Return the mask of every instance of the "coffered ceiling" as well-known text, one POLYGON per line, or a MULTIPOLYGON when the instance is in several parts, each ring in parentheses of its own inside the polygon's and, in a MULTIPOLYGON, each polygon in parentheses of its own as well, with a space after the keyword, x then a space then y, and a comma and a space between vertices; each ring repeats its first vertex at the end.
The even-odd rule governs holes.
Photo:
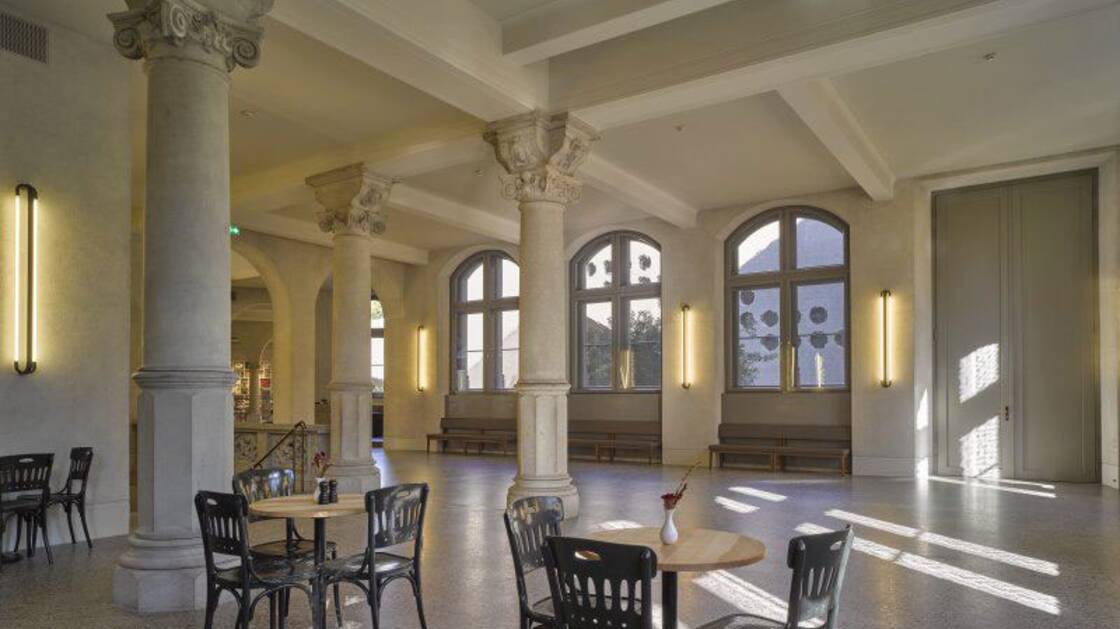
MULTIPOLYGON (((1114 0, 595 0, 279 0, 267 19, 261 66, 233 72, 230 116, 233 220, 246 228, 329 245, 314 223, 315 201, 302 181, 309 175, 357 161, 398 179, 390 200, 388 231, 375 243, 376 256, 423 264, 430 251, 490 241, 517 242, 517 207, 500 196, 498 167, 480 135, 487 122, 535 109, 569 111, 596 127, 603 135, 581 173, 587 184, 583 201, 569 210, 566 234, 569 239, 598 226, 647 217, 689 229, 699 211, 857 185, 874 199, 889 198, 898 179, 1120 143, 1120 3, 1114 0)), ((121 0, 0 0, 23 13, 111 44, 111 28, 104 14, 124 8, 121 0)), ((144 80, 138 64, 120 59, 134 68, 136 204, 142 204, 144 80)))

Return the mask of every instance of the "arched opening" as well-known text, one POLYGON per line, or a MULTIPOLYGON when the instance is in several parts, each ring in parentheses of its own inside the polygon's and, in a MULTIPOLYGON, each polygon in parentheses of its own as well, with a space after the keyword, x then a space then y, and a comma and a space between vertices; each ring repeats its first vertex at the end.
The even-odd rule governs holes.
POLYGON ((235 250, 231 252, 231 365, 237 379, 234 386, 234 422, 273 423, 276 380, 272 355, 275 305, 270 291, 259 269, 245 256, 235 250))

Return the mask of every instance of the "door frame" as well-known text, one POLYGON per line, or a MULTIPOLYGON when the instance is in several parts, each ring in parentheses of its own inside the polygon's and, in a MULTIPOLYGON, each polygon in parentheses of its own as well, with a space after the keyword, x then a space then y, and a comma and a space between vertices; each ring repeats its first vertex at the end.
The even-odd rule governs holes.
MULTIPOLYGON (((999 363, 1002 385, 1001 404, 1005 414, 1010 407, 1013 422, 1005 415, 999 431, 1006 437, 1001 440, 999 456, 1002 477, 1021 478, 1024 471, 1021 451, 1023 435, 1018 419, 1023 408, 1023 391, 1020 385, 1022 363, 1014 355, 1015 348, 1022 346, 1022 330, 1018 324, 1016 304, 1021 297, 1017 292, 1018 279, 1011 259, 1011 245, 1019 240, 1015 232, 1022 224, 1016 220, 1011 201, 1011 186, 1086 175, 1092 178, 1089 215, 1092 230, 1090 244, 1091 271, 1087 280, 1095 287, 1085 305, 1091 315, 1089 346, 1091 365, 1090 377, 1096 396, 1092 421, 1094 432, 1092 476, 1084 482, 1100 482, 1102 451, 1100 381, 1101 362, 1100 333, 1100 236, 1098 213, 1100 202, 1100 169, 1078 169, 941 190, 932 194, 931 215, 933 251, 933 322, 935 334, 938 327, 938 257, 941 246, 937 232, 937 200, 939 196, 954 193, 1003 189, 999 223, 1004 229, 997 235, 1000 261, 999 318, 1001 323, 999 363)), ((942 468, 941 431, 945 421, 943 395, 948 393, 949 382, 945 380, 948 367, 939 363, 943 339, 935 339, 933 351, 932 446, 931 469, 945 475, 955 472, 942 468)))
POLYGON ((1120 293, 1102 285, 1103 279, 1120 271, 1120 183, 1120 147, 1108 147, 976 169, 957 171, 918 179, 915 201, 915 269, 916 275, 914 336, 915 402, 927 395, 931 400, 928 411, 917 410, 915 424, 915 457, 919 474, 937 474, 936 411, 935 407, 936 345, 934 337, 934 285, 935 255, 933 227, 934 215, 934 192, 1089 170, 1096 171, 1096 192, 1095 196, 1097 261, 1097 349, 1098 431, 1097 465, 1102 483, 1120 489, 1120 447, 1116 444, 1120 429, 1120 367, 1108 358, 1120 356, 1120 333, 1113 331, 1105 333, 1099 322, 1120 317, 1120 293))

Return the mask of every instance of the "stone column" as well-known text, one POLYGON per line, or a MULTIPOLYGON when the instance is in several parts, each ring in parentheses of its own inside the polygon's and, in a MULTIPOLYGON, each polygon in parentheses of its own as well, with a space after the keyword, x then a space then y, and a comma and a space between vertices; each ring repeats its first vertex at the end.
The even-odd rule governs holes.
POLYGON ((247 363, 246 368, 249 372, 249 409, 247 415, 246 420, 252 422, 262 422, 262 394, 260 386, 260 371, 259 366, 255 363, 247 363))
POLYGON ((384 232, 385 223, 380 204, 389 197, 392 180, 373 174, 362 164, 354 164, 310 177, 305 181, 315 190, 316 198, 324 209, 317 214, 321 230, 332 234, 332 354, 330 390, 332 475, 338 480, 341 491, 364 492, 380 486, 380 473, 372 458, 371 445, 372 382, 370 368, 371 234, 384 232))
POLYGON ((569 386, 565 364, 568 350, 566 312, 567 261, 564 251, 564 212, 567 205, 578 201, 582 185, 574 176, 597 136, 591 128, 567 114, 548 116, 535 112, 492 123, 484 136, 495 148, 498 161, 509 174, 503 178, 503 195, 520 203, 520 322, 518 404, 518 473, 508 493, 509 502, 525 496, 550 495, 562 497, 567 518, 578 516, 579 495, 568 473, 568 435, 567 396, 569 386))
POLYGON ((144 312, 142 365, 134 377, 140 388, 138 436, 138 525, 114 575, 114 601, 142 613, 199 608, 205 603, 204 563, 193 499, 199 489, 228 491, 233 467, 232 371, 230 365, 231 306, 229 284, 230 247, 228 229, 230 214, 228 109, 230 73, 237 65, 252 67, 259 61, 260 17, 271 8, 272 0, 128 0, 128 11, 111 14, 116 48, 129 59, 144 59, 147 76, 147 175, 144 232, 144 312))

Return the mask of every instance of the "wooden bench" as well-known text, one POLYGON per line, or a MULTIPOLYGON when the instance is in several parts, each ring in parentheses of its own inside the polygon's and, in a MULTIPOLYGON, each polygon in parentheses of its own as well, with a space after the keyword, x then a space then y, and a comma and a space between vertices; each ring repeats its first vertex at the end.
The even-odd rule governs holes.
POLYGON ((767 458, 769 471, 786 470, 787 459, 794 458, 817 459, 834 459, 838 462, 840 475, 847 475, 849 470, 851 431, 849 426, 832 426, 724 423, 719 428, 720 443, 709 446, 709 469, 716 460, 722 468, 725 455, 753 455, 767 458))
POLYGON ((608 460, 613 462, 618 451, 632 451, 644 453, 651 466, 661 447, 661 424, 657 421, 629 421, 573 420, 569 422, 569 445, 592 447, 597 461, 601 461, 604 453, 608 455, 608 460))
POLYGON ((463 454, 468 454, 470 446, 477 446, 479 454, 482 454, 487 446, 495 446, 501 448, 503 454, 509 454, 511 444, 516 444, 516 420, 508 418, 462 418, 446 417, 441 420, 441 432, 427 434, 427 452, 431 452, 432 442, 439 444, 443 451, 447 451, 452 443, 462 443, 463 454))

